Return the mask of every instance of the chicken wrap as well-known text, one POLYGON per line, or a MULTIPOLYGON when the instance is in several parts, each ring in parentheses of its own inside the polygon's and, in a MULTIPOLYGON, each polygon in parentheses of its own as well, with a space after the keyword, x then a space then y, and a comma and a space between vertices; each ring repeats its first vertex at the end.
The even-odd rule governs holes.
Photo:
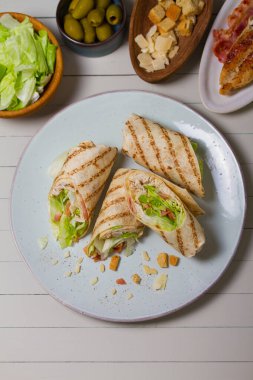
POLYGON ((85 250, 87 255, 95 259, 105 260, 111 253, 120 252, 125 248, 125 254, 129 255, 133 253, 134 247, 137 240, 143 233, 144 226, 139 221, 135 219, 131 213, 126 199, 125 184, 126 175, 130 172, 130 169, 119 169, 115 174, 108 190, 94 228, 90 243, 85 250))
POLYGON ((171 189, 168 183, 162 178, 152 173, 139 170, 131 170, 126 177, 125 185, 127 194, 127 198, 130 209, 135 218, 145 225, 159 233, 165 241, 185 256, 190 257, 195 255, 201 248, 205 242, 204 232, 198 221, 179 197, 171 189))
POLYGON ((78 241, 87 233, 93 212, 109 175, 117 154, 117 148, 114 148, 102 145, 96 145, 90 141, 84 141, 69 151, 66 159, 59 173, 55 178, 49 193, 49 208, 50 220, 55 238, 59 241, 61 248, 69 246, 78 241))
POLYGON ((162 127, 158 124, 137 115, 133 115, 126 121, 123 132, 123 145, 122 152, 135 160, 136 162, 152 171, 161 175, 173 182, 195 194, 200 197, 204 197, 204 189, 202 183, 203 162, 197 152, 198 148, 198 144, 192 141, 187 137, 177 132, 162 127))

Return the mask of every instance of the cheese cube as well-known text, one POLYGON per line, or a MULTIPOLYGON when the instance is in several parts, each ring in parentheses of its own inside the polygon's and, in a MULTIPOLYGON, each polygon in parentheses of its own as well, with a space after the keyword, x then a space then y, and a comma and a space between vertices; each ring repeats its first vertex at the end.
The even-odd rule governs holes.
POLYGON ((148 41, 146 40, 142 34, 140 34, 135 37, 135 41, 140 48, 143 49, 148 47, 148 41))
POLYGON ((189 18, 183 18, 179 23, 176 28, 177 33, 182 36, 186 37, 191 35, 194 25, 193 20, 192 20, 189 18))
POLYGON ((161 33, 165 33, 169 31, 174 28, 176 24, 175 23, 174 21, 167 17, 164 19, 159 23, 158 24, 158 31, 161 33))
POLYGON ((158 36, 155 43, 155 50, 159 52, 162 52, 167 53, 168 49, 169 51, 172 45, 172 39, 170 37, 158 36))
POLYGON ((140 53, 137 57, 138 61, 139 60, 141 68, 142 67, 143 67, 147 66, 152 65, 152 58, 149 53, 140 53))
POLYGON ((157 26, 155 25, 153 25, 149 30, 146 35, 146 39, 148 39, 152 37, 157 31, 157 26))
POLYGON ((155 24, 159 23, 165 16, 165 11, 163 7, 161 5, 157 4, 156 6, 151 9, 148 16, 151 22, 155 24))
POLYGON ((182 12, 184 16, 193 15, 197 15, 199 11, 199 0, 176 0, 176 4, 181 7, 182 7, 182 12))
POLYGON ((176 3, 172 0, 159 0, 159 3, 166 11, 171 4, 175 4, 176 3))
POLYGON ((154 59, 153 62, 153 67, 155 71, 164 69, 165 67, 165 57, 164 59, 161 57, 154 59))
POLYGON ((169 59, 173 59, 178 52, 179 48, 179 46, 177 45, 173 47, 170 51, 168 55, 169 59))
POLYGON ((181 13, 182 8, 178 6, 177 5, 172 3, 167 9, 166 12, 166 17, 167 17, 174 21, 177 21, 181 13))

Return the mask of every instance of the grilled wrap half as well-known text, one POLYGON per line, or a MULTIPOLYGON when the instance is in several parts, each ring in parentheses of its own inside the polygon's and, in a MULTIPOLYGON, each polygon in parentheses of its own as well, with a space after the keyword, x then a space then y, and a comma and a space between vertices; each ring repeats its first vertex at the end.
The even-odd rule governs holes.
POLYGON ((119 252, 123 249, 126 249, 126 254, 128 255, 132 253, 136 241, 143 233, 144 226, 139 221, 135 219, 131 213, 126 199, 125 184, 126 175, 130 172, 130 169, 119 169, 115 174, 108 190, 94 228, 90 243, 85 250, 87 255, 92 258, 105 260, 112 252, 119 252))
POLYGON ((204 231, 197 220, 182 201, 171 189, 164 179, 152 173, 139 170, 132 170, 127 174, 125 183, 129 207, 135 218, 145 225, 158 232, 167 243, 171 245, 185 256, 190 257, 195 255, 201 248, 205 241, 204 231))
POLYGON ((158 124, 137 115, 133 115, 126 121, 123 132, 123 145, 122 152, 135 160, 136 162, 152 171, 161 175, 173 182, 190 191, 196 195, 202 197, 204 196, 204 189, 202 183, 202 177, 201 172, 203 168, 203 161, 197 155, 195 151, 197 148, 197 143, 191 142, 189 138, 177 132, 162 127, 158 124))
POLYGON ((118 149, 102 145, 96 145, 90 141, 85 141, 70 150, 60 172, 54 180, 49 193, 49 207, 50 219, 54 234, 62 249, 78 241, 87 233, 93 212, 115 160, 118 149))

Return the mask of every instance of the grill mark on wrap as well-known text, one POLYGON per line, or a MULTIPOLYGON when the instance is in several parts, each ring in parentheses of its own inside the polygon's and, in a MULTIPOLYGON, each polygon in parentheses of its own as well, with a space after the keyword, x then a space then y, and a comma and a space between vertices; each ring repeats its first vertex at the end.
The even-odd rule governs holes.
POLYGON ((78 185, 78 186, 83 187, 88 184, 92 182, 96 179, 100 177, 105 171, 111 167, 114 161, 115 157, 115 155, 112 160, 103 168, 88 179, 85 181, 79 184, 78 185))
POLYGON ((159 149, 156 144, 155 141, 154 137, 150 128, 146 121, 146 120, 141 117, 139 117, 139 120, 141 120, 148 136, 150 146, 151 146, 155 154, 155 156, 159 164, 160 168, 158 168, 158 170, 154 167, 154 171, 157 171, 161 170, 164 175, 168 175, 167 174, 166 170, 162 162, 159 149))
MULTIPOLYGON (((149 164, 141 147, 135 132, 133 126, 129 123, 131 122, 127 122, 126 124, 129 129, 132 139, 135 145, 136 149, 144 163, 146 167, 152 170, 149 164)), ((133 156, 134 158, 134 155, 133 156)), ((136 155, 135 156, 136 158, 136 155)))
POLYGON ((85 202, 87 202, 93 197, 97 195, 103 188, 105 184, 103 182, 95 191, 95 192, 90 193, 85 200, 85 202))
POLYGON ((188 158, 188 162, 189 162, 192 169, 193 173, 197 180, 198 184, 200 187, 201 189, 201 179, 197 168, 195 162, 194 157, 191 152, 188 145, 188 138, 182 135, 180 135, 181 140, 183 144, 188 158))
POLYGON ((107 155, 107 153, 111 152, 112 148, 111 147, 107 147, 109 148, 102 153, 93 159, 92 159, 84 164, 68 173, 70 175, 76 174, 78 172, 92 165, 96 166, 98 161, 103 158, 107 155))
POLYGON ((118 214, 111 215, 110 217, 106 217, 101 220, 100 220, 98 224, 96 224, 94 229, 93 234, 96 234, 96 231, 100 225, 101 225, 105 222, 107 222, 111 221, 115 219, 123 218, 124 217, 129 216, 129 211, 125 211, 127 212, 123 212, 118 214))
POLYGON ((122 186, 124 185, 119 185, 114 187, 113 187, 108 190, 106 196, 109 194, 110 194, 124 187, 122 186))
POLYGON ((104 213, 107 209, 113 205, 115 205, 125 202, 125 197, 119 197, 104 204, 100 211, 100 214, 104 213))
POLYGON ((115 175, 114 176, 112 180, 113 181, 119 178, 120 178, 125 175, 132 170, 130 169, 124 169, 123 173, 122 171, 119 173, 115 175))
POLYGON ((195 249, 198 249, 199 243, 199 242, 195 226, 195 223, 193 218, 191 214, 189 212, 190 221, 191 219, 191 224, 190 224, 191 226, 193 238, 195 249))
POLYGON ((176 230, 176 234, 178 246, 180 251, 184 256, 185 254, 184 247, 182 237, 181 232, 180 230, 176 230))
POLYGON ((75 150, 69 155, 68 156, 66 160, 65 163, 82 152, 85 150, 90 149, 95 147, 95 145, 91 142, 87 142, 89 143, 82 143, 78 145, 78 148, 80 148, 75 150))
MULTIPOLYGON (((180 178, 184 184, 184 185, 188 190, 189 188, 189 186, 187 180, 183 174, 174 149, 173 146, 173 144, 169 136, 164 128, 160 127, 161 131, 166 142, 171 156, 172 156, 174 164, 174 166, 180 178)), ((180 135, 179 133, 178 135, 180 135)), ((168 176, 168 173, 167 174, 168 176)))

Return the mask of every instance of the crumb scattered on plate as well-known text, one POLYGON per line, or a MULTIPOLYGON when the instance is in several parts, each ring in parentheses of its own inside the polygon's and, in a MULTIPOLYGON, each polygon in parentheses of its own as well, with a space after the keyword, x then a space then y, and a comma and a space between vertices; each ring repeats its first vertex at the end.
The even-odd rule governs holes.
POLYGON ((105 273, 105 265, 102 263, 101 262, 99 269, 101 270, 99 271, 103 273, 104 271, 105 273))
POLYGON ((161 275, 156 277, 153 283, 153 287, 152 285, 153 290, 157 291, 158 290, 164 290, 166 287, 168 276, 167 274, 161 274, 161 275))
POLYGON ((80 273, 81 269, 81 265, 78 263, 75 268, 75 273, 78 273, 76 274, 80 273))
POLYGON ((66 272, 65 273, 65 277, 71 277, 72 276, 72 272, 70 271, 66 272))
POLYGON ((64 258, 69 258, 71 256, 70 251, 68 251, 64 253, 64 258))
POLYGON ((139 284, 140 284, 141 280, 141 277, 137 274, 133 274, 135 275, 131 275, 133 276, 131 277, 134 283, 139 284))
POLYGON ((120 278, 116 280, 116 284, 121 285, 126 285, 127 284, 125 280, 122 278, 120 278))
POLYGON ((117 291, 115 288, 114 289, 113 287, 111 291, 112 295, 116 295, 117 291))
POLYGON ((120 256, 114 255, 116 256, 111 257, 110 263, 109 265, 109 269, 115 271, 117 271, 119 264, 120 260, 120 256))
POLYGON ((40 249, 43 250, 47 247, 48 243, 48 238, 49 237, 46 236, 38 238, 38 242, 37 240, 40 249))
POLYGON ((95 277, 90 280, 90 285, 96 285, 97 284, 99 280, 98 277, 95 277))
POLYGON ((56 259, 52 259, 51 261, 52 265, 57 265, 59 261, 56 259))
POLYGON ((128 293, 127 296, 128 301, 129 300, 133 298, 133 294, 132 293, 128 293))
POLYGON ((169 262, 171 266, 177 266, 179 262, 179 257, 172 255, 170 255, 169 258, 169 262))
POLYGON ((146 274, 151 275, 156 274, 158 273, 156 269, 154 268, 152 268, 146 265, 143 265, 143 269, 146 274))
POLYGON ((159 253, 157 257, 157 261, 158 265, 162 268, 167 268, 169 264, 168 258, 169 260, 168 254, 164 252, 160 252, 162 253, 159 253))
POLYGON ((146 261, 150 261, 150 257, 147 251, 144 251, 143 254, 143 259, 146 261))
POLYGON ((77 261, 80 265, 83 261, 83 258, 81 257, 79 257, 77 261))

